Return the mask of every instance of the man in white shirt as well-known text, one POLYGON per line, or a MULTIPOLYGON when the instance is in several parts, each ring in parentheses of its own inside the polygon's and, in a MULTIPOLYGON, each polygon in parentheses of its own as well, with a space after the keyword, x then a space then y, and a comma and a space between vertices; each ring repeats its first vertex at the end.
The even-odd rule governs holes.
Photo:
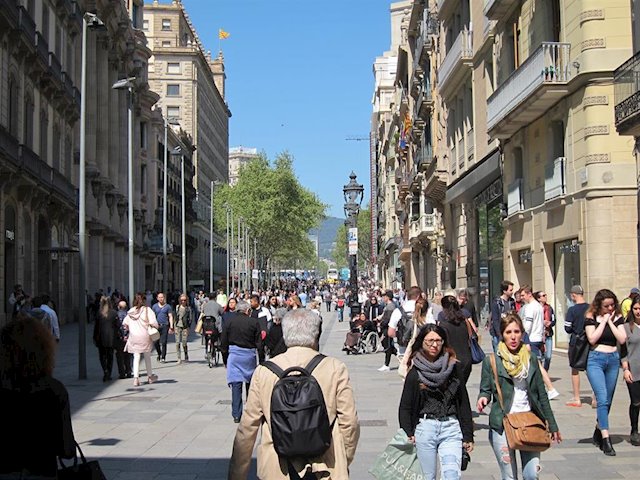
POLYGON ((49 303, 51 300, 49 295, 42 295, 41 297, 42 303, 39 307, 50 316, 51 322, 52 332, 57 342, 61 341, 60 340, 60 331, 59 320, 56 312, 50 307, 49 303))
MULTIPOLYGON (((421 296, 422 292, 420 288, 415 285, 408 290, 407 299, 402 305, 402 309, 407 315, 412 316, 415 309, 416 300, 421 296)), ((402 317, 402 312, 400 308, 396 308, 391 315, 387 335, 391 338, 396 338, 399 323, 402 317)), ((407 347, 398 345, 398 349, 399 355, 403 355, 407 347)))
POLYGON ((548 395, 550 400, 560 395, 553 385, 546 371, 543 366, 544 356, 543 348, 544 344, 544 310, 541 304, 534 298, 532 287, 528 285, 525 285, 520 288, 521 293, 521 297, 526 304, 521 308, 520 313, 528 339, 531 352, 538 360, 543 380, 548 391, 548 395))

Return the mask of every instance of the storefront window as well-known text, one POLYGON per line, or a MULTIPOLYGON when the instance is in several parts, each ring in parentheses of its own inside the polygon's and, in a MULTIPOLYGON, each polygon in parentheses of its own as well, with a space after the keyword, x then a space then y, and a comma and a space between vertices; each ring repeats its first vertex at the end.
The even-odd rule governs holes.
POLYGON ((554 307, 556 318, 556 324, 554 337, 556 346, 567 347, 569 338, 563 327, 567 309, 573 305, 569 293, 572 286, 581 284, 580 278, 580 245, 577 239, 572 239, 561 242, 554 243, 554 307))
POLYGON ((503 250, 504 230, 501 216, 500 197, 487 204, 477 204, 478 232, 478 262, 479 270, 478 274, 479 282, 479 306, 481 313, 484 309, 483 316, 488 314, 488 310, 491 299, 500 294, 500 284, 503 279, 504 272, 503 263, 503 250))

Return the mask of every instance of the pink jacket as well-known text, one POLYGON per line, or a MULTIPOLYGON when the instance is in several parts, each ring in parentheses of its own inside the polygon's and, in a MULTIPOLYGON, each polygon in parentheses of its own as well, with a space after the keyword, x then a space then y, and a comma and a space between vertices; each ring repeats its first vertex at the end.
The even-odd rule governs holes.
POLYGON ((150 353, 153 347, 153 342, 148 333, 148 326, 151 325, 157 328, 158 325, 155 314, 150 307, 144 306, 139 308, 133 308, 128 311, 127 315, 123 321, 123 325, 129 329, 129 336, 124 348, 124 352, 135 353, 150 353))

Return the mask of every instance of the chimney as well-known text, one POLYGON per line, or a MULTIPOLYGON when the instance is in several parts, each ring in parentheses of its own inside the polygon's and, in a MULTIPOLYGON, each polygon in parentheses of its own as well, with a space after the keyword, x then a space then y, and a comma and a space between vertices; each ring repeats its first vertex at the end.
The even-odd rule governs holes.
POLYGON ((213 75, 216 86, 219 92, 223 99, 225 98, 225 85, 226 77, 224 65, 224 59, 222 51, 220 51, 216 59, 209 62, 209 65, 213 75))

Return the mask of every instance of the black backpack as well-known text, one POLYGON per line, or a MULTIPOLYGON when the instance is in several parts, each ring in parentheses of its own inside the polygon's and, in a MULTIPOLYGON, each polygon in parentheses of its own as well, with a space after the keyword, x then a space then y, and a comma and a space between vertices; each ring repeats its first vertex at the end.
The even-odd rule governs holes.
POLYGON ((401 314, 401 318, 398 323, 396 337, 397 341, 400 346, 406 347, 411 339, 413 332, 414 323, 412 318, 412 314, 405 311, 402 307, 398 307, 401 314))
POLYGON ((326 357, 318 353, 305 368, 295 366, 284 370, 271 361, 267 361, 262 364, 280 378, 273 387, 271 399, 271 431, 274 447, 278 455, 285 458, 298 457, 308 458, 323 455, 331 444, 332 438, 331 432, 333 425, 329 421, 323 394, 319 384, 312 374, 313 370, 326 357), (293 371, 300 373, 292 375, 293 371))

